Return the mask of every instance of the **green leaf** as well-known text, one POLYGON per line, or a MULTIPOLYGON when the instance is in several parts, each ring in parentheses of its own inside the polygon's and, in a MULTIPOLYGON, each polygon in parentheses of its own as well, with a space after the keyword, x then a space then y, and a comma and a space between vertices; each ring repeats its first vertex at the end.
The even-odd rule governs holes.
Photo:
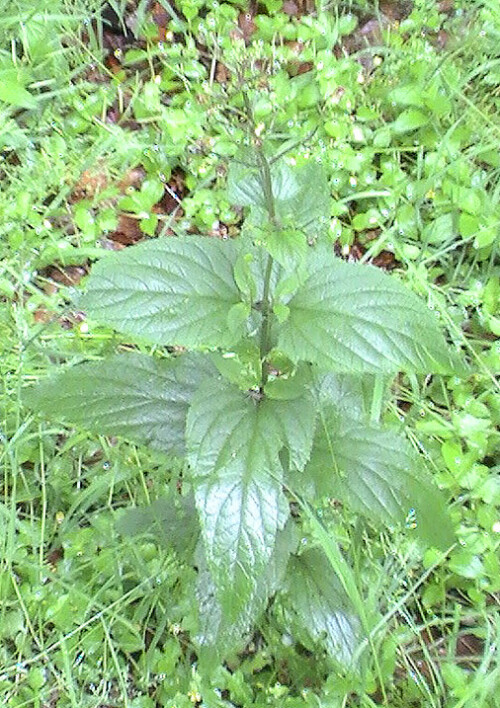
POLYGON ((489 218, 486 223, 481 225, 474 241, 474 247, 478 249, 487 247, 494 243, 498 238, 498 223, 494 218, 489 218))
POLYGON ((276 303, 273 307, 273 312, 276 316, 277 319, 280 324, 284 322, 288 318, 289 314, 289 310, 288 306, 280 303, 276 303))
POLYGON ((360 641, 360 623, 347 596, 324 553, 318 549, 311 549, 292 559, 289 564, 287 575, 287 594, 293 610, 298 616, 311 637, 315 640, 324 642, 329 654, 346 668, 352 664, 353 654, 360 641))
POLYGON ((460 235, 464 238, 468 238, 474 235, 479 232, 480 226, 480 221, 479 217, 461 211, 458 221, 458 228, 460 235))
POLYGON ((246 329, 246 324, 251 312, 250 303, 238 302, 230 308, 227 318, 227 325, 228 329, 234 337, 235 341, 239 341, 244 336, 246 329))
POLYGON ((325 235, 329 223, 331 195, 327 180, 324 171, 318 163, 311 162, 293 169, 298 186, 298 190, 296 194, 277 204, 278 217, 283 224, 295 230, 301 230, 313 240, 325 235))
POLYGON ((348 35, 352 33, 358 24, 358 18, 353 14, 347 14, 342 16, 335 20, 335 24, 338 28, 339 35, 348 35))
POLYGON ((237 618, 230 621, 223 611, 217 596, 217 590, 203 555, 198 553, 197 564, 199 572, 197 587, 197 595, 199 602, 199 630, 194 642, 198 645, 198 657, 207 669, 207 664, 214 665, 227 657, 229 653, 242 648, 248 640, 250 632, 264 610, 269 597, 277 591, 283 582, 290 554, 296 551, 298 540, 296 525, 289 520, 283 530, 278 531, 274 549, 258 587, 241 610, 237 618))
MULTIPOLYGON (((242 161, 233 161, 229 168, 227 186, 227 197, 230 203, 240 206, 252 206, 266 209, 266 199, 263 184, 263 180, 259 169, 258 156, 245 151, 242 155, 242 161)), ((290 199, 297 195, 299 188, 294 171, 285 163, 279 160, 271 168, 271 180, 274 199, 279 202, 290 199)))
POLYGON ((240 291, 251 301, 255 300, 257 292, 257 286, 253 275, 251 266, 253 259, 253 253, 241 252, 237 257, 234 268, 234 279, 240 291))
POLYGON ((421 85, 417 84, 408 84, 405 86, 399 86, 390 91, 388 95, 388 100, 394 104, 405 106, 413 105, 414 106, 422 106, 424 102, 424 96, 421 85))
POLYGON ((314 419, 306 420, 308 406, 295 401, 256 400, 220 378, 206 383, 195 397, 188 415, 187 428, 188 455, 202 529, 208 566, 212 574, 223 609, 232 619, 236 618, 244 606, 259 590, 259 583, 272 555, 277 532, 284 524, 288 515, 288 507, 282 491, 283 470, 278 455, 284 445, 289 445, 293 464, 303 466, 312 442, 314 419))
POLYGON ((405 526, 427 544, 444 550, 454 543, 454 533, 442 495, 429 478, 419 458, 414 454, 405 439, 391 431, 370 427, 357 423, 340 428, 334 416, 329 416, 317 434, 310 462, 306 467, 305 473, 313 478, 318 494, 339 498, 354 511, 362 514, 377 524, 405 526))
POLYGON ((306 262, 307 278, 289 302, 290 315, 282 325, 277 346, 294 361, 305 360, 336 372, 353 373, 394 373, 400 370, 420 372, 456 372, 458 365, 451 355, 435 318, 421 300, 395 279, 370 266, 346 263, 333 257, 327 249, 318 247, 310 251, 306 262))
POLYGON ((249 339, 243 339, 232 351, 226 352, 210 352, 210 358, 221 374, 228 380, 235 385, 241 390, 249 390, 258 386, 262 376, 262 363, 260 357, 260 350, 256 342, 249 339))
POLYGON ((102 361, 82 363, 39 383, 35 388, 26 392, 25 403, 51 418, 61 419, 75 425, 83 426, 97 433, 119 435, 131 440, 146 444, 160 451, 184 455, 184 435, 187 412, 192 396, 206 377, 213 374, 214 369, 203 356, 196 354, 186 354, 172 359, 156 359, 146 355, 128 354, 114 356, 102 361))
POLYGON ((11 79, 0 78, 0 100, 14 106, 27 109, 32 109, 37 106, 37 102, 34 96, 15 80, 11 79))
POLYGON ((260 593, 257 589, 248 596, 245 602, 230 619, 223 610, 214 581, 206 564, 197 560, 198 580, 196 586, 196 594, 198 602, 199 620, 198 634, 193 638, 197 647, 200 661, 205 671, 213 670, 230 652, 243 648, 248 639, 251 628, 265 608, 267 598, 263 584, 260 593))
MULTIPOLYGON (((319 164, 314 162, 295 167, 288 164, 281 159, 276 161, 270 165, 272 187, 277 219, 285 227, 305 232, 309 236, 315 238, 326 231, 330 210, 330 192, 325 174, 319 164)), ((257 156, 245 154, 247 166, 238 161, 231 164, 228 175, 228 197, 229 201, 240 206, 251 206, 252 210, 249 219, 249 224, 258 229, 268 217, 266 210, 266 201, 262 183, 262 178, 257 165, 257 156)))
POLYGON ((140 336, 152 343, 185 346, 211 346, 222 347, 234 344, 235 335, 227 328, 227 318, 232 306, 241 300, 233 276, 233 269, 237 255, 236 243, 200 237, 171 238, 154 239, 109 256, 96 263, 88 280, 87 291, 79 304, 94 319, 127 334, 140 336))
POLYGON ((307 252, 307 242, 304 235, 301 231, 294 229, 274 229, 270 228, 263 240, 266 249, 274 259, 276 261, 285 268, 292 270, 303 262, 307 252))
POLYGON ((307 365, 303 365, 296 373, 292 372, 284 374, 281 373, 277 376, 274 375, 270 376, 264 388, 265 393, 269 398, 286 401, 304 397, 305 395, 310 399, 310 393, 304 385, 305 380, 304 369, 308 375, 307 365))
POLYGON ((454 221, 454 216, 450 212, 439 216, 426 224, 422 231, 421 239, 426 243, 437 244, 450 243, 456 239, 456 229, 454 221))
POLYGON ((194 484, 196 502, 200 518, 208 566, 216 586, 218 599, 231 622, 236 620, 246 604, 258 593, 259 581, 272 554, 278 529, 283 527, 287 514, 286 502, 281 489, 282 470, 278 455, 282 444, 269 409, 224 381, 217 380, 206 383, 195 398, 188 415, 187 430, 188 457, 194 484))
POLYGON ((197 521, 193 496, 181 496, 176 492, 156 500, 150 506, 128 509, 119 519, 116 524, 117 531, 124 536, 132 536, 151 532, 157 539, 158 543, 164 546, 171 547, 183 558, 188 558, 194 551, 196 543, 199 537, 199 525, 197 521))
POLYGON ((351 420, 368 420, 372 401, 375 376, 371 375, 362 375, 336 374, 331 372, 325 373, 313 366, 311 373, 313 383, 313 389, 318 399, 319 406, 334 407, 335 411, 351 420))
POLYGON ((410 108, 403 111, 397 118, 392 125, 395 132, 400 133, 410 132, 426 125, 429 121, 429 117, 421 111, 413 108, 410 108))
POLYGON ((153 236, 155 233, 158 223, 158 218, 157 214, 153 213, 147 217, 140 220, 140 228, 142 232, 148 235, 153 236))
POLYGON ((316 411, 313 397, 309 392, 304 390, 304 394, 298 397, 295 388, 292 384, 289 388, 293 389, 293 398, 286 400, 275 399, 266 401, 266 405, 269 409, 269 416, 276 416, 275 423, 281 439, 289 452, 291 465, 300 471, 304 468, 310 456, 314 437, 316 418, 316 411))
POLYGON ((161 200, 164 194, 164 185, 162 180, 150 178, 145 180, 141 186, 140 193, 140 199, 143 203, 143 207, 147 210, 151 209, 153 206, 161 200))
POLYGON ((452 553, 448 563, 450 571, 462 577, 473 579, 478 579, 484 575, 485 568, 483 562, 479 556, 472 551, 464 549, 460 549, 452 553))

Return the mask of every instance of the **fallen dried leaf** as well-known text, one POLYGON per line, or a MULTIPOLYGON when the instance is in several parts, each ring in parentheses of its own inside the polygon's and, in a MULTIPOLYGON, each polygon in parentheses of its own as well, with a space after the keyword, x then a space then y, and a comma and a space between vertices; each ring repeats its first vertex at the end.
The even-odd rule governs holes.
POLYGON ((107 239, 121 244, 127 246, 136 243, 144 238, 144 235, 140 228, 138 219, 125 214, 120 214, 118 218, 118 224, 116 230, 108 234, 107 239))
POLYGON ((108 179, 107 175, 103 169, 99 170, 93 169, 95 170, 84 170, 80 176, 73 189, 70 196, 69 201, 74 203, 83 199, 91 199, 108 186, 108 179))

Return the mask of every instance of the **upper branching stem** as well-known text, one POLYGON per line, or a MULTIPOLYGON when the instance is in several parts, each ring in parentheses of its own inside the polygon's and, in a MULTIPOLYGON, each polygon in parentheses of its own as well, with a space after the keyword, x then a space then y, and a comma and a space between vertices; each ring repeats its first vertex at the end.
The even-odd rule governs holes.
POLYGON ((272 182, 270 166, 268 161, 265 155, 261 144, 257 144, 256 147, 257 153, 257 157, 259 164, 259 168, 264 195, 266 209, 269 215, 270 222, 274 228, 278 228, 275 206, 274 196, 272 188, 272 182))
POLYGON ((262 322, 260 336, 260 357, 262 364, 261 389, 263 389, 268 380, 268 370, 265 364, 265 358, 269 352, 271 303, 270 298, 270 284, 273 265, 273 258, 268 254, 265 274, 263 295, 262 302, 262 322))
MULTIPOLYGON (((271 299, 270 294, 270 285, 274 260, 270 254, 268 254, 264 279, 264 285, 262 301, 262 324, 260 340, 260 355, 262 366, 261 389, 266 385, 268 377, 268 370, 265 364, 265 360, 270 348, 271 299)), ((271 172, 269 163, 265 155, 261 144, 257 144, 256 147, 262 186, 264 194, 266 209, 268 213, 271 228, 278 229, 274 196, 272 186, 271 172)))
MULTIPOLYGON (((260 141, 255 139, 255 125, 252 108, 247 94, 243 91, 243 98, 249 123, 252 128, 252 137, 255 146, 266 210, 268 214, 271 228, 275 229, 279 228, 273 191, 270 165, 260 141)), ((264 278, 264 284, 261 307, 262 321, 260 336, 260 357, 262 364, 262 372, 260 388, 261 392, 268 380, 268 370, 265 364, 265 359, 270 349, 271 300, 270 291, 270 286, 274 260, 270 254, 268 254, 264 278)))

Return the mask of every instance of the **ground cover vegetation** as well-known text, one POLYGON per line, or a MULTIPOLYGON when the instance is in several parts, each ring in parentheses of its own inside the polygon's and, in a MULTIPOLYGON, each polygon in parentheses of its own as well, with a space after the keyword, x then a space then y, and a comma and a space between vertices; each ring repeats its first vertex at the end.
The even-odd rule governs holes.
POLYGON ((500 566, 498 275, 500 11, 495 2, 283 2, 246 3, 49 1, 8 1, 0 19, 0 315, 2 327, 0 695, 5 706, 376 706, 497 706, 500 566))

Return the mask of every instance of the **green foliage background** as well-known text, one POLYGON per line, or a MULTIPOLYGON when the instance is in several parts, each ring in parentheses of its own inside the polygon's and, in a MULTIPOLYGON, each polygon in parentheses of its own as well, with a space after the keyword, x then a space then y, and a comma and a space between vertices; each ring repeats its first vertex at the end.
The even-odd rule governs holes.
MULTIPOLYGON (((330 48, 352 32, 369 3, 344 3, 294 21, 270 3, 247 47, 232 37, 239 6, 181 2, 169 30, 184 41, 159 41, 145 3, 139 3, 133 31, 143 42, 120 55, 122 67, 115 75, 104 65, 98 3, 7 3, 0 22, 1 257, 0 276, 2 343, 2 462, 0 616, 0 694, 6 706, 194 705, 199 697, 205 705, 397 705, 496 706, 497 697, 499 484, 498 479, 498 237, 498 9, 493 1, 456 4, 448 16, 433 2, 416 2, 411 14, 368 49, 333 57, 330 48), (346 252, 361 244, 366 262, 387 251, 397 257, 399 277, 425 300, 472 366, 469 378, 411 376, 399 382, 384 418, 389 425, 400 425, 424 454, 436 480, 448 497, 459 542, 446 559, 431 550, 423 555, 405 533, 384 534, 329 504, 316 509, 307 522, 321 542, 325 579, 343 576, 345 557, 354 571, 354 589, 380 615, 380 635, 363 681, 344 672, 323 653, 321 632, 304 632, 292 606, 285 599, 272 605, 247 651, 206 672, 197 671, 190 639, 198 621, 184 589, 197 586, 194 572, 163 539, 174 539, 167 487, 183 473, 177 457, 168 463, 154 452, 106 437, 106 408, 95 436, 42 423, 21 406, 21 388, 68 364, 101 357, 123 348, 124 342, 108 329, 87 328, 69 302, 64 286, 51 293, 46 265, 77 265, 101 257, 100 238, 117 228, 117 209, 136 217, 144 234, 168 231, 173 219, 152 210, 172 174, 181 168, 188 191, 178 227, 206 231, 237 228, 241 217, 226 195, 232 178, 220 169, 245 134, 235 118, 242 111, 229 86, 213 79, 222 56, 230 67, 247 62, 258 77, 265 76, 254 111, 265 138, 282 142, 297 168, 316 160, 325 168, 332 196, 328 223, 319 224, 346 252), (119 525, 126 508, 149 504, 157 511, 157 532, 145 527, 138 512, 135 537, 119 525), (105 187, 74 202, 73 189, 86 169, 107 175, 105 187), (139 165, 147 172, 141 188, 123 195, 116 186, 126 170, 139 165), (90 64, 108 79, 100 83, 89 80, 87 72, 90 64), (105 115, 118 104, 124 119, 107 123, 105 115), (296 62, 312 63, 312 71, 293 75, 296 62), (462 660, 464 637, 472 647, 473 661, 462 660), (439 32, 448 33, 445 50, 439 48, 439 32), (337 555, 330 536, 336 536, 344 553, 337 555), (373 59, 364 69, 358 55, 373 59)), ((303 563, 318 564, 315 548, 302 554, 303 563)), ((321 190, 313 189, 303 205, 323 200, 321 190)), ((181 539, 194 544, 187 521, 181 539)), ((152 431, 162 434, 151 405, 152 431)), ((142 353, 155 353, 155 347, 143 344, 142 353)), ((349 396, 337 380, 337 394, 349 396)), ((286 263, 290 253, 275 254, 286 263)))

